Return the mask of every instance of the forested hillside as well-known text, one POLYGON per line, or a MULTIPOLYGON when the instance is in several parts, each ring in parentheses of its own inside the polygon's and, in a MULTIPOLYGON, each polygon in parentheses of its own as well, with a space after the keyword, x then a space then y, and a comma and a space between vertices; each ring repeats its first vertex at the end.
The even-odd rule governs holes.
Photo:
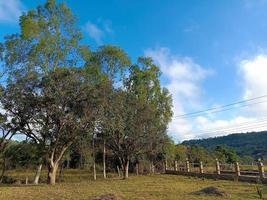
POLYGON ((184 141, 183 144, 186 145, 196 145, 204 147, 210 150, 213 150, 216 146, 221 145, 225 145, 232 148, 236 150, 237 153, 241 156, 247 155, 256 158, 262 157, 266 157, 267 155, 267 131, 262 131, 264 132, 257 132, 245 133, 233 134, 225 136, 212 138, 194 140, 184 141))

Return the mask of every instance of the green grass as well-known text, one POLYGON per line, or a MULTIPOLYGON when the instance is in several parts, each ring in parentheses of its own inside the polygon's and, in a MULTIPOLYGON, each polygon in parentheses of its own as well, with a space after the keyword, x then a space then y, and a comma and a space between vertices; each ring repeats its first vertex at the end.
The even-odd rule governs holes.
MULTIPOLYGON (((0 200, 18 200, 22 199, 33 200, 58 200, 62 199, 67 200, 88 200, 96 196, 111 193, 115 194, 123 199, 157 200, 161 199, 166 200, 175 200, 214 199, 225 199, 223 198, 191 195, 191 193, 199 190, 205 187, 214 186, 230 194, 232 199, 258 199, 255 186, 254 184, 225 181, 204 180, 182 176, 169 175, 137 176, 132 176, 127 180, 123 180, 119 179, 114 175, 105 180, 101 178, 94 182, 90 173, 86 171, 68 170, 64 175, 64 182, 58 184, 54 186, 50 186, 43 184, 37 186, 29 185, 8 185, 10 186, 4 185, 0 186, 0 200)), ((22 179, 29 175, 30 181, 34 174, 33 172, 17 171, 15 172, 8 172, 9 175, 22 179)), ((265 194, 265 198, 267 198, 267 187, 263 185, 265 194)), ((45 179, 45 171, 42 178, 45 179)))

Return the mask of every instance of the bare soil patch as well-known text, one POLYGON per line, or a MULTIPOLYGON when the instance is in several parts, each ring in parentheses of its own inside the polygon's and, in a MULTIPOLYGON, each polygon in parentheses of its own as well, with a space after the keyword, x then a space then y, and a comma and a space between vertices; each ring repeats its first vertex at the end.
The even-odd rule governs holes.
POLYGON ((210 196, 225 197, 229 198, 230 196, 231 195, 221 190, 216 187, 210 186, 212 187, 207 187, 200 190, 196 192, 194 192, 191 194, 198 195, 206 195, 210 196))

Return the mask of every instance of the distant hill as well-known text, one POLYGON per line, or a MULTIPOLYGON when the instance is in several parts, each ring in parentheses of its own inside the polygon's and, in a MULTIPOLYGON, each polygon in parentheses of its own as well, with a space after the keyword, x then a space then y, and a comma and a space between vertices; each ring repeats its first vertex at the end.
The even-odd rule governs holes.
POLYGON ((242 156, 247 155, 254 157, 254 158, 265 157, 267 156, 267 130, 262 132, 240 133, 236 134, 232 134, 225 136, 210 138, 205 139, 191 140, 185 141, 181 144, 188 145, 195 145, 204 147, 207 149, 212 150, 218 145, 225 145, 234 149, 235 149, 238 154, 238 155, 242 156))

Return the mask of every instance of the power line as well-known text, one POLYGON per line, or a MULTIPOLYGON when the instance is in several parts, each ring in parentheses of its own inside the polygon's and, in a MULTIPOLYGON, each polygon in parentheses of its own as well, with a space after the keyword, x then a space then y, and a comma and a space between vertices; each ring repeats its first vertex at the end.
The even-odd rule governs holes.
POLYGON ((249 124, 244 125, 240 126, 235 126, 227 128, 221 129, 218 128, 217 130, 207 131, 200 131, 197 133, 203 133, 207 132, 212 133, 220 132, 231 131, 238 130, 242 129, 242 130, 244 129, 257 128, 258 126, 267 125, 267 121, 262 121, 264 122, 261 122, 249 124))
POLYGON ((265 122, 267 122, 267 117, 265 118, 264 118, 257 120, 244 122, 231 125, 226 126, 222 126, 210 129, 206 129, 198 131, 199 132, 209 132, 220 131, 220 130, 233 128, 247 126, 245 125, 257 124, 265 122))
POLYGON ((204 115, 207 115, 217 113, 226 111, 235 109, 249 106, 254 105, 260 104, 262 103, 266 103, 267 101, 263 101, 259 102, 256 102, 254 103, 241 105, 237 107, 227 108, 228 109, 217 110, 209 112, 208 112, 201 114, 194 115, 181 117, 179 118, 192 118, 204 115))
POLYGON ((234 109, 251 105, 260 104, 258 103, 263 103, 267 102, 267 101, 257 102, 249 104, 242 105, 238 107, 227 108, 236 105, 237 105, 252 101, 259 99, 266 98, 267 96, 267 95, 262 95, 264 96, 261 96, 249 99, 236 102, 232 103, 217 107, 215 107, 203 110, 189 113, 184 114, 175 116, 175 118, 187 118, 196 117, 204 114, 215 113, 229 110, 234 109), (209 111, 214 111, 212 112, 206 113, 209 111), (223 109, 224 108, 226 109, 223 109))
POLYGON ((252 122, 240 123, 236 125, 220 127, 217 128, 197 131, 188 132, 188 133, 193 134, 199 134, 204 135, 216 133, 228 133, 247 132, 252 129, 259 128, 266 128, 267 131, 267 119, 263 119, 265 120, 259 120, 252 122))
MULTIPOLYGON (((208 135, 218 133, 223 133, 227 134, 240 133, 251 132, 255 131, 256 127, 257 129, 261 128, 260 129, 264 128, 262 129, 266 130, 267 130, 267 123, 263 124, 259 126, 252 126, 243 128, 228 130, 219 130, 216 132, 211 132, 201 133, 201 135, 208 135)), ((260 130, 262 131, 264 130, 260 130)))

